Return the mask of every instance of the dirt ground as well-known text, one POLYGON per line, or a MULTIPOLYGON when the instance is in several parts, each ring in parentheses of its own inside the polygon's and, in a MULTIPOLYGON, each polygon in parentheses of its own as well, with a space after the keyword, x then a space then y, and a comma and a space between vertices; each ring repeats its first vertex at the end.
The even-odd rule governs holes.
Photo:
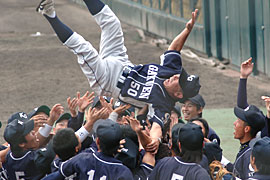
MULTIPOLYGON (((37 0, 11 0, 7 1, 0 1, 0 106, 1 122, 5 125, 9 116, 13 113, 20 111, 29 112, 36 107, 45 104, 51 107, 57 103, 63 104, 67 112, 66 97, 74 97, 77 91, 84 93, 88 90, 90 90, 89 85, 77 62, 76 57, 65 47, 61 43, 57 38, 45 18, 35 12, 35 8, 39 1, 37 0)), ((200 64, 198 61, 183 57, 183 64, 187 72, 199 75, 202 87, 200 92, 203 96, 206 102, 206 108, 233 108, 236 104, 236 97, 239 78, 239 73, 228 65, 224 71, 220 69, 200 64)), ((95 22, 87 10, 67 0, 56 0, 56 8, 59 18, 74 30, 82 35, 88 40, 98 49, 100 32, 95 22)), ((127 47, 129 56, 133 63, 138 64, 155 63, 159 63, 159 56, 166 50, 165 46, 159 47, 147 42, 142 41, 136 29, 126 24, 122 24, 123 29, 125 36, 125 43, 127 47)), ((248 84, 248 100, 250 104, 254 104, 263 108, 264 104, 260 99, 260 95, 270 94, 270 87, 269 79, 262 77, 251 77, 248 84)), ((4 127, 2 127, 0 133, 3 134, 4 127)))

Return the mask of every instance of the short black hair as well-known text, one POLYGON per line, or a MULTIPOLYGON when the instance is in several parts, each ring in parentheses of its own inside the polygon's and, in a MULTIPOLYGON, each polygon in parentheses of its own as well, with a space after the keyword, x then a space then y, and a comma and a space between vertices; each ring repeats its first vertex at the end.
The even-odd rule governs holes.
POLYGON ((256 155, 252 153, 251 156, 254 157, 255 157, 255 164, 258 171, 258 173, 259 173, 263 175, 270 175, 270 163, 263 161, 265 162, 262 162, 256 158, 256 155))
POLYGON ((252 129, 252 125, 251 127, 245 120, 244 122, 245 127, 246 126, 250 126, 250 134, 252 138, 256 137, 256 136, 259 131, 260 130, 257 130, 253 128, 252 129))
POLYGON ((204 137, 207 138, 209 133, 209 125, 207 121, 205 119, 201 118, 194 118, 190 120, 190 122, 197 121, 201 122, 203 125, 205 129, 205 132, 204 137))
POLYGON ((202 149, 200 149, 193 151, 187 149, 183 146, 181 145, 180 153, 179 155, 184 162, 189 163, 199 163, 202 159, 203 152, 202 149))
POLYGON ((113 148, 112 145, 105 143, 100 140, 99 143, 100 149, 102 153, 108 156, 114 156, 117 152, 118 148, 119 150, 120 142, 119 143, 119 144, 114 146, 113 148))
POLYGON ((75 134, 73 129, 69 128, 65 128, 60 130, 54 135, 53 140, 53 148, 54 152, 58 155, 61 160, 64 161, 69 159, 75 155, 76 155, 76 146, 78 146, 79 142, 75 134))

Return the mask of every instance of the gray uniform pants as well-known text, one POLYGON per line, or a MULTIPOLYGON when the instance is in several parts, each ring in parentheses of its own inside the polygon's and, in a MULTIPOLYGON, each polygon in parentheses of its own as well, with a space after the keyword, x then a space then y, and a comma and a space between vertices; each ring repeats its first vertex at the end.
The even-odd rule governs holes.
POLYGON ((120 76, 123 70, 124 66, 133 66, 133 64, 129 61, 126 48, 124 45, 124 41, 123 34, 120 22, 116 16, 106 4, 103 9, 97 14, 94 17, 97 23, 101 29, 100 52, 98 53, 96 49, 87 41, 80 35, 75 32, 73 34, 64 44, 75 54, 77 55, 78 62, 83 72, 86 76, 93 91, 98 95, 110 96, 111 97, 118 98, 120 91, 117 87, 117 83, 120 76))

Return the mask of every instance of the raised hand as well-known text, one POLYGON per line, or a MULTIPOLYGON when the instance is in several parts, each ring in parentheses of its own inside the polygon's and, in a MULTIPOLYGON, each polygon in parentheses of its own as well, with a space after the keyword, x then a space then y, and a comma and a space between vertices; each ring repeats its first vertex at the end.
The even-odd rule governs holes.
POLYGON ((265 101, 265 104, 267 112, 267 117, 270 118, 270 97, 266 96, 262 96, 261 99, 265 101))
POLYGON ((247 79, 250 74, 252 73, 253 69, 254 63, 252 63, 252 57, 249 58, 249 59, 245 61, 241 64, 240 73, 240 78, 245 79, 247 79))
POLYGON ((190 31, 191 31, 195 23, 197 17, 198 11, 198 9, 194 9, 196 10, 192 12, 192 17, 186 24, 186 28, 190 31))
POLYGON ((30 119, 33 120, 34 120, 34 131, 36 131, 41 127, 45 127, 43 126, 47 123, 48 117, 42 114, 38 114, 40 115, 36 115, 30 119))
POLYGON ((47 122, 48 125, 53 126, 54 123, 60 116, 64 111, 64 107, 60 104, 55 104, 52 108, 50 112, 50 115, 47 122))
POLYGON ((76 109, 78 105, 78 99, 77 98, 73 98, 72 101, 70 97, 68 97, 67 100, 68 107, 70 111, 72 117, 76 117, 77 115, 76 109))
POLYGON ((100 119, 106 119, 108 112, 107 108, 104 107, 99 110, 98 110, 95 108, 90 107, 86 113, 86 124, 84 126, 86 130, 90 132, 95 122, 100 119))
POLYGON ((100 98, 100 102, 102 106, 103 107, 104 107, 108 109, 109 115, 112 111, 113 113, 113 98, 110 99, 110 103, 107 102, 103 97, 103 96, 98 97, 100 98))
POLYGON ((94 96, 94 92, 90 93, 89 92, 88 90, 81 98, 80 96, 80 92, 77 92, 78 108, 79 111, 83 113, 85 110, 89 105, 90 104, 93 102, 94 96))
POLYGON ((120 115, 126 110, 130 108, 132 106, 129 104, 125 104, 127 105, 121 105, 112 111, 116 112, 118 115, 120 115))

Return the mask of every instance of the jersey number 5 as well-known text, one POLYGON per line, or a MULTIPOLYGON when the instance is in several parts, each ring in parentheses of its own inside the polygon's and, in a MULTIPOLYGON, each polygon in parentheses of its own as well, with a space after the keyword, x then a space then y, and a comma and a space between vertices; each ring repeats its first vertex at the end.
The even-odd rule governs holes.
MULTIPOLYGON (((88 180, 94 180, 94 176, 95 170, 91 170, 87 172, 87 175, 89 175, 88 180)), ((102 180, 106 180, 106 176, 104 175, 99 179, 102 180)))
POLYGON ((16 171, 15 174, 16 176, 16 180, 26 180, 23 178, 21 178, 25 176, 24 172, 22 171, 16 171))

